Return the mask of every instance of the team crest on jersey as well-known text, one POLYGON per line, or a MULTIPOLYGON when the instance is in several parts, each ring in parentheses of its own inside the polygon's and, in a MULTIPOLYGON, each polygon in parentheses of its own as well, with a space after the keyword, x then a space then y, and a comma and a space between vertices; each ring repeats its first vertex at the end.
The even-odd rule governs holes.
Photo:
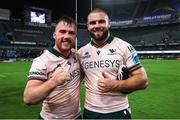
POLYGON ((82 56, 82 59, 90 58, 90 56, 89 52, 85 52, 84 56, 82 56))
POLYGON ((109 49, 109 51, 108 55, 116 55, 116 49, 109 49))

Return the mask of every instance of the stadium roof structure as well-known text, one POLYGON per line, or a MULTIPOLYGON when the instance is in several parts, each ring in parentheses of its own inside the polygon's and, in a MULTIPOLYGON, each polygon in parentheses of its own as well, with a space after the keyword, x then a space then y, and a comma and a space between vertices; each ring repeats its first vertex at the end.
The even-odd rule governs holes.
POLYGON ((116 20, 124 20, 131 19, 140 18, 143 16, 145 16, 157 14, 164 12, 168 12, 170 13, 174 12, 175 8, 177 8, 177 4, 178 2, 180 7, 180 1, 178 0, 53 0, 55 1, 49 0, 43 0, 45 1, 39 0, 23 0, 25 1, 17 0, 16 1, 10 0, 5 0, 0 4, 0 8, 10 9, 12 13, 11 12, 11 17, 18 18, 22 18, 23 16, 23 9, 24 5, 34 6, 35 7, 39 7, 52 10, 52 17, 53 21, 56 20, 63 15, 67 15, 72 17, 75 18, 77 14, 77 16, 78 22, 82 21, 86 22, 86 18, 91 8, 99 7, 105 9, 109 14, 111 19, 116 20))
POLYGON ((25 5, 30 6, 42 8, 49 9, 53 11, 52 14, 53 21, 54 20, 56 20, 63 15, 67 15, 71 17, 75 17, 75 0, 52 0, 54 1, 50 0, 23 0, 25 1, 19 0, 7 0, 3 1, 0 5, 0 8, 7 9, 9 9, 11 12, 11 17, 14 18, 23 18, 23 10, 25 5))

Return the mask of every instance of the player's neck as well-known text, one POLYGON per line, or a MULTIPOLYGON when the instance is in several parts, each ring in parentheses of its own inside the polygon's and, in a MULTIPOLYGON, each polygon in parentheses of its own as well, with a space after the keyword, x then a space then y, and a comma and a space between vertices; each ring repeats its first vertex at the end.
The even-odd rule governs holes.
POLYGON ((69 58, 69 57, 71 53, 71 51, 67 51, 65 52, 61 52, 61 53, 65 58, 69 58))
POLYGON ((104 41, 100 43, 95 43, 97 42, 93 41, 94 42, 94 46, 97 48, 100 48, 106 45, 107 43, 107 41, 105 39, 104 41))
POLYGON ((96 40, 92 39, 94 43, 94 46, 97 48, 101 48, 107 44, 107 40, 108 40, 110 35, 108 33, 108 36, 103 40, 99 42, 100 41, 97 42, 96 40))
POLYGON ((70 56, 71 52, 71 50, 65 51, 60 50, 56 47, 58 46, 54 46, 54 49, 59 52, 59 55, 60 53, 61 57, 68 58, 70 56))

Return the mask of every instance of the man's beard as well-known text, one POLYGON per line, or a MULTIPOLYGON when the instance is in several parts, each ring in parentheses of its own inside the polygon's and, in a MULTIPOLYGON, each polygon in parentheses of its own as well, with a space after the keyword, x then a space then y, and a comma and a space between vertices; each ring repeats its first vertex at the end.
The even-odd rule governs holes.
POLYGON ((98 36, 100 37, 94 36, 96 35, 92 32, 89 32, 90 35, 96 43, 100 43, 104 41, 107 37, 109 33, 109 32, 106 28, 103 32, 102 36, 98 36))
POLYGON ((72 40, 66 39, 61 38, 60 42, 59 40, 57 44, 58 49, 62 52, 66 52, 70 50, 74 45, 71 41, 72 40), (69 49, 64 49, 63 45, 64 46, 68 47, 67 46, 67 45, 70 46, 69 49), (67 42, 67 43, 66 44, 66 42, 67 42))

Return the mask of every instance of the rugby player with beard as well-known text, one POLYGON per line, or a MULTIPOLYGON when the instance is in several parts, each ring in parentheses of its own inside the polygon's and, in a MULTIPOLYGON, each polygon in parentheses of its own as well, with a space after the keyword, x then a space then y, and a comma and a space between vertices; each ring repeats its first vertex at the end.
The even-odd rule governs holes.
POLYGON ((77 35, 77 27, 76 23, 71 17, 63 16, 59 21, 56 26, 53 36, 55 44, 47 49, 38 57, 34 59, 31 67, 29 71, 28 80, 27 84, 24 91, 24 103, 28 105, 38 104, 38 103, 42 102, 42 109, 40 113, 39 119, 81 119, 80 110, 80 66, 78 61, 77 54, 72 50, 74 46, 77 35))
POLYGON ((107 14, 103 9, 96 8, 90 12, 87 18, 87 27, 89 32, 91 36, 91 41, 86 45, 82 47, 78 50, 79 57, 82 69, 84 73, 85 77, 84 76, 86 90, 85 99, 84 111, 83 116, 84 119, 131 119, 131 112, 128 100, 128 93, 132 92, 137 90, 144 89, 148 86, 147 75, 144 68, 141 64, 136 51, 132 45, 121 39, 117 37, 111 35, 109 30, 111 26, 109 18, 107 14), (120 66, 126 66, 128 72, 131 76, 123 80, 118 80, 117 77, 120 66))

